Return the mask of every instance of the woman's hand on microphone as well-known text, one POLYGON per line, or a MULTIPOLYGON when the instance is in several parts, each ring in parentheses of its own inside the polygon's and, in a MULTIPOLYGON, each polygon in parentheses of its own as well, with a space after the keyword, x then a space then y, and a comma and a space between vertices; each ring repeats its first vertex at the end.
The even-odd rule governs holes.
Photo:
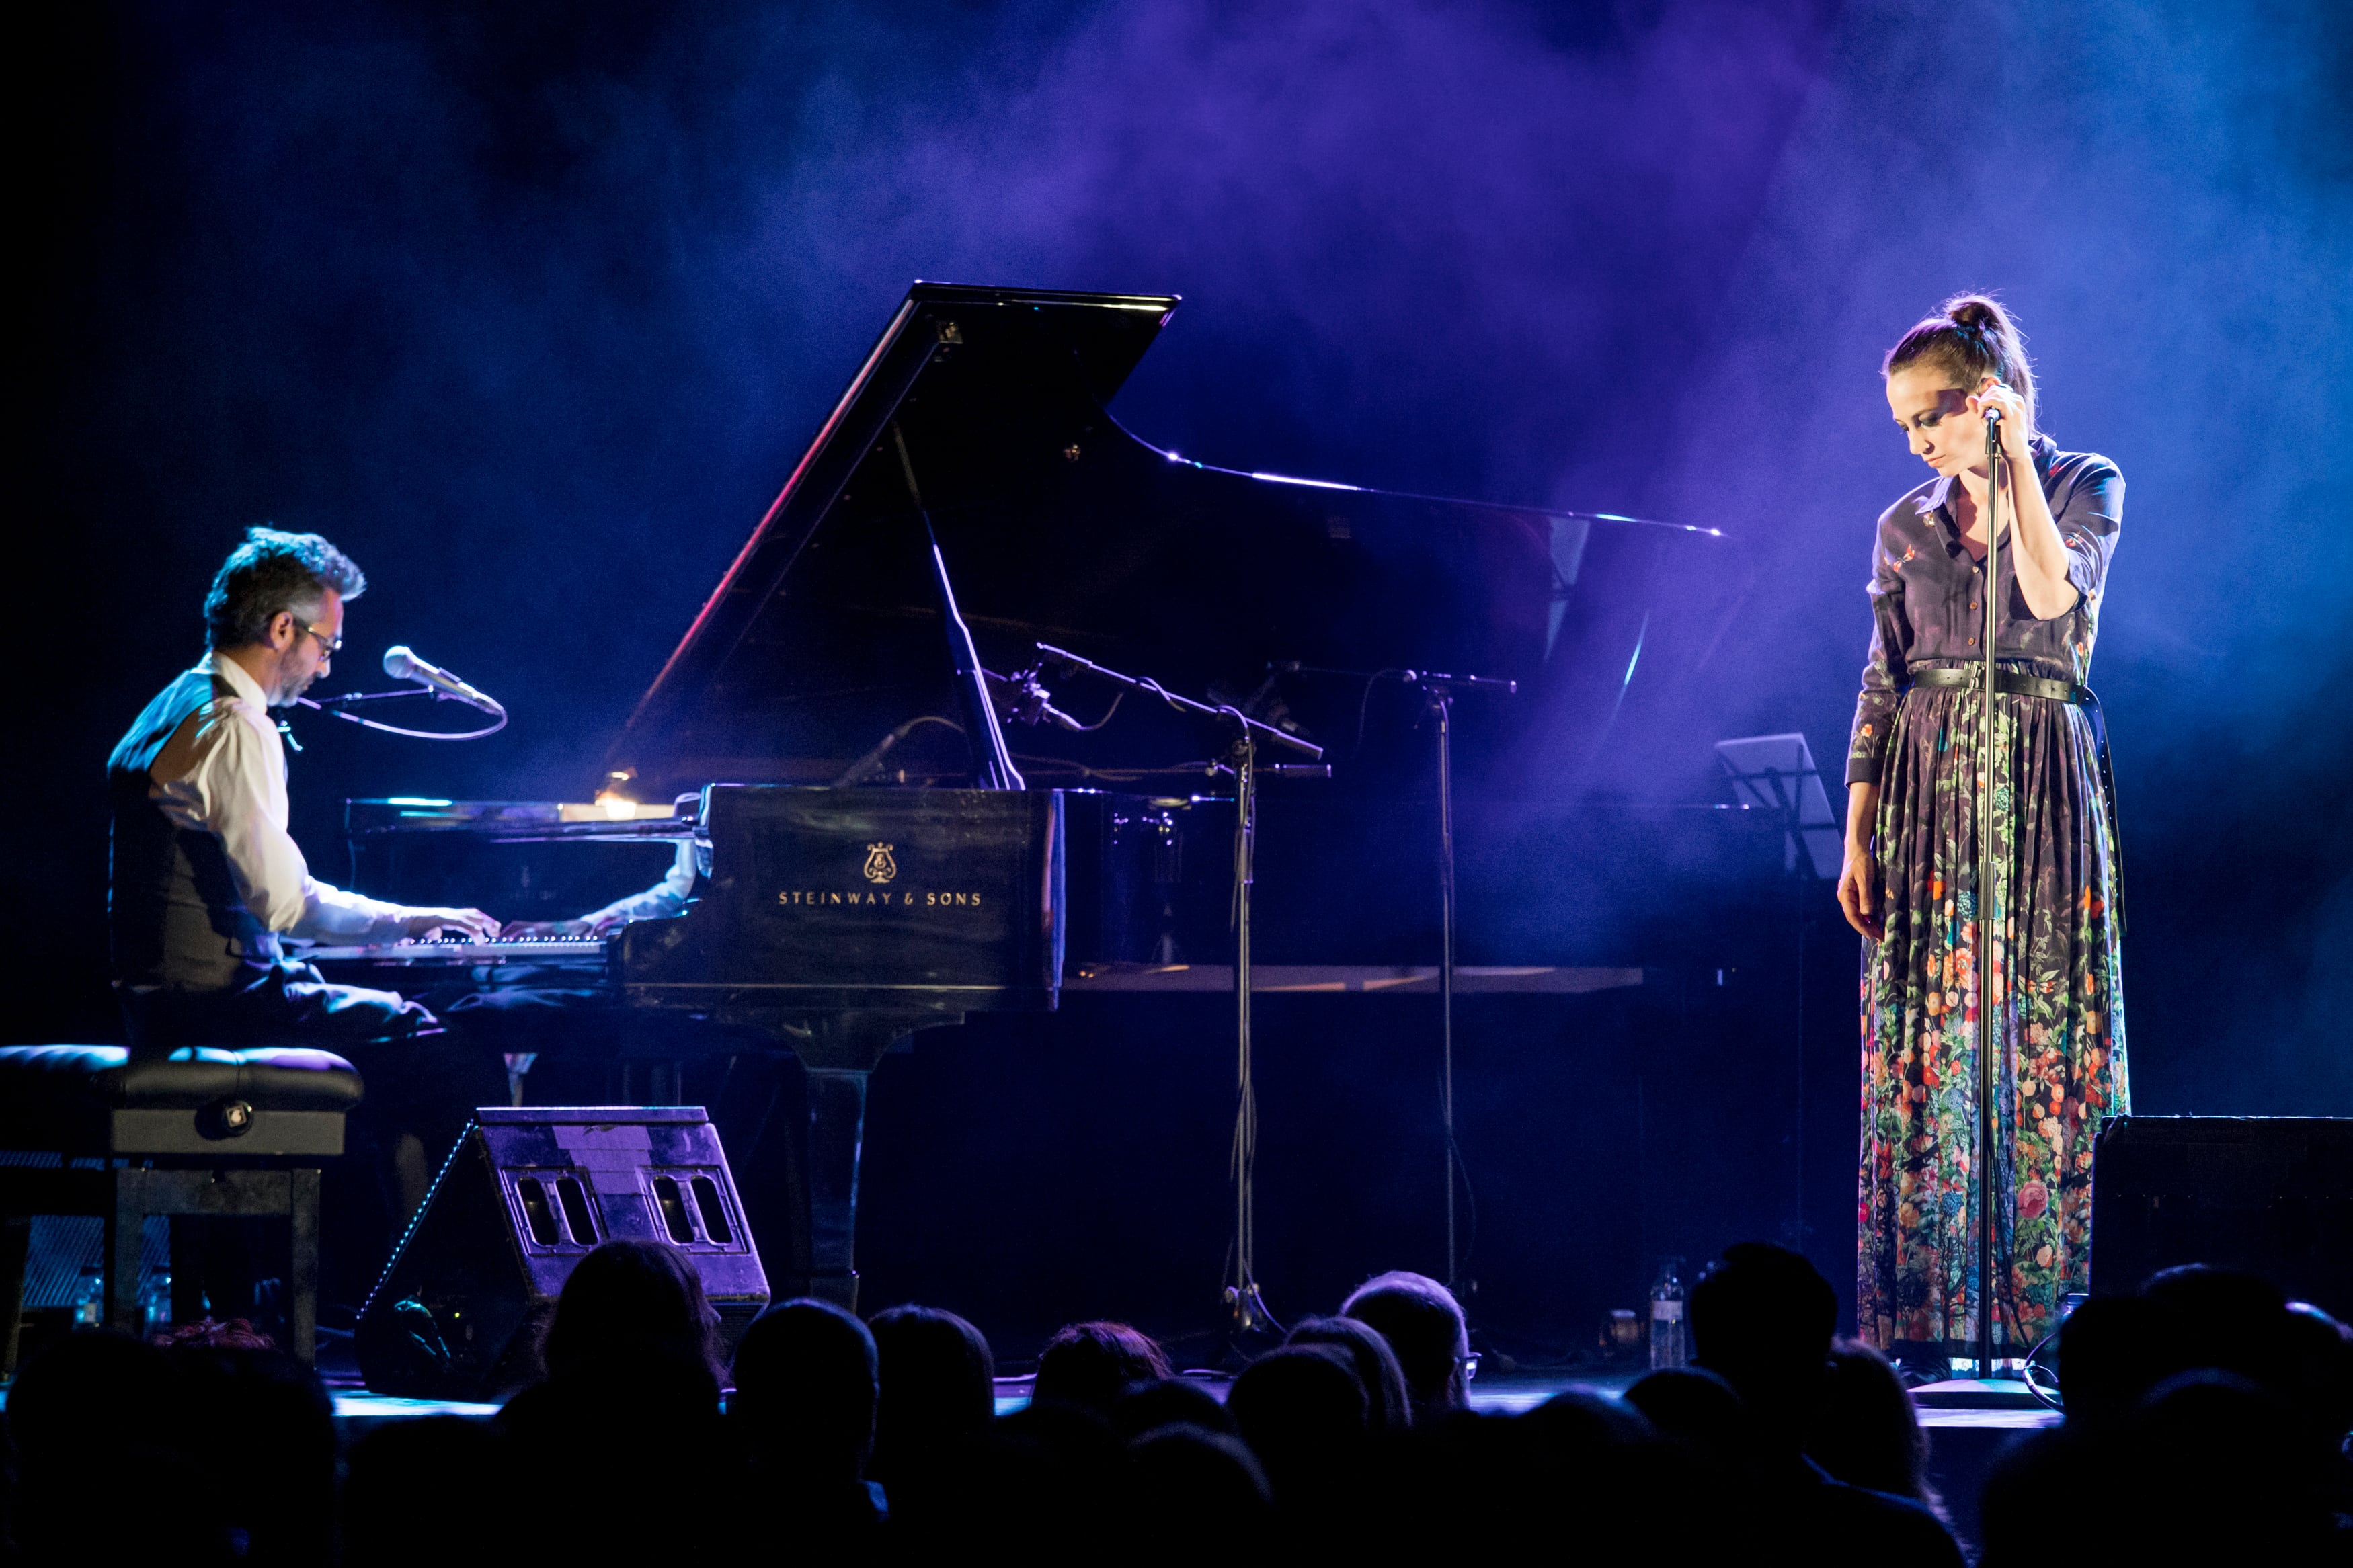
POLYGON ((1989 375, 1982 378, 1978 391, 1968 397, 1968 410, 1982 417, 1989 410, 1999 410, 2002 447, 2005 458, 2014 468, 2031 465, 2031 433, 2025 400, 2020 394, 1989 375))

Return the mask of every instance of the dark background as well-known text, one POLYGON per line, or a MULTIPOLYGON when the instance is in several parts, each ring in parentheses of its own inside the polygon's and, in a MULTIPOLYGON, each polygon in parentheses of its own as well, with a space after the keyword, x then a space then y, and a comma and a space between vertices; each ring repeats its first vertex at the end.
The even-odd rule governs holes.
MULTIPOLYGON (((439 748, 311 723, 295 770, 297 831, 331 879, 344 795, 585 796, 612 733, 733 555, 910 278, 1177 293, 1187 301, 1114 408, 1145 438, 1210 461, 1433 493, 1641 514, 1723 528, 1735 612, 1716 678, 1685 697, 1695 734, 1805 731, 1818 757, 1839 757, 1867 623, 1862 590, 1871 518, 1921 474, 1889 426, 1873 371, 1884 344, 1954 288, 2001 289, 2039 356, 2045 427, 2119 462, 2132 487, 2094 678, 2113 720, 2130 866, 2129 1040, 2137 1110, 2353 1114, 2353 725, 2348 724, 2347 400, 2353 371, 2353 16, 2329 5, 2104 3, 1928 12, 1892 4, 846 5, 378 4, 93 6, 15 24, 17 417, 10 541, 16 710, 2 1036, 22 1041, 105 1037, 103 756, 139 704, 200 651, 203 586, 248 522, 323 531, 371 574, 350 626, 355 654, 402 640, 506 696, 516 721, 490 742, 439 748)), ((1840 1279, 1853 955, 1814 886, 1810 1013, 1815 1252, 1840 1279)), ((1729 1044, 1664 1114, 1688 1134, 1797 1088, 1729 1044)), ((1477 1068, 1504 1099, 1567 1095, 1557 1054, 1513 1057, 1559 1022, 1493 1024, 1477 1068)), ((1665 963, 1652 924, 1565 921, 1560 962, 1665 963)), ((1313 1059, 1407 1103, 1428 1089, 1377 1053, 1313 1059)), ((1799 981, 1784 975, 1719 1036, 1794 1029, 1799 981)), ((1208 1025, 1187 1058, 1214 1125, 1226 1044, 1208 1025)), ((1683 1192, 1738 1189, 1739 1162, 1701 1139, 1683 1192)), ((1489 1134, 1506 1168, 1573 1139, 1567 1125, 1489 1134)), ((1289 1146, 1339 1160, 1355 1133, 1328 1115, 1289 1146)), ((917 1062, 896 1058, 877 1083, 918 1116, 917 1062)), ((875 1205, 892 1191, 892 1125, 877 1120, 875 1205)), ((1328 1254, 1359 1270, 1401 1260, 1349 1239, 1328 1254)), ((1426 1223, 1398 1247, 1429 1268, 1426 1223)))

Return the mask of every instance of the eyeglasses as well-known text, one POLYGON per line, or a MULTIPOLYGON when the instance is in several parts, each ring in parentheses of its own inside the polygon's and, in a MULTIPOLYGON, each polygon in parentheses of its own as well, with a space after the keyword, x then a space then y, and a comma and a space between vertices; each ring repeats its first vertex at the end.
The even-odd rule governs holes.
POLYGON ((343 640, 341 637, 331 637, 320 629, 306 623, 298 623, 303 632, 317 639, 322 648, 323 658, 330 659, 339 652, 343 645, 343 640))

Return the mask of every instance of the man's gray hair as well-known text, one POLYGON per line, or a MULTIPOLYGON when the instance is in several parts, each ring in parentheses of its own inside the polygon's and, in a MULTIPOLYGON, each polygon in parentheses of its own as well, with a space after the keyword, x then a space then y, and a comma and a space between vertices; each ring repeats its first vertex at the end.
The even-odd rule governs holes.
POLYGON ((224 563, 214 581, 205 605, 208 647, 222 650, 266 642, 269 626, 280 612, 291 612, 305 623, 315 616, 328 589, 348 601, 364 593, 366 580, 358 567, 322 536, 254 526, 224 563))

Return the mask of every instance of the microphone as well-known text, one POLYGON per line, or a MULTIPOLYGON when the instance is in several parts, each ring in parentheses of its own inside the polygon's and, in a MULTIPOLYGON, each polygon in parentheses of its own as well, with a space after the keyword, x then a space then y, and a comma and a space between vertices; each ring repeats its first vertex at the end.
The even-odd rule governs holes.
POLYGON ((999 697, 1006 718, 1032 726, 1049 722, 1075 732, 1085 732, 1091 728, 1052 704, 1050 692, 1039 682, 1039 668, 1034 668, 1004 679, 1001 683, 1010 689, 999 697))
POLYGON ((385 674, 389 678, 412 681, 429 688, 448 698, 503 719, 506 711, 496 700, 452 674, 419 658, 406 645, 395 645, 387 649, 381 663, 385 674))

